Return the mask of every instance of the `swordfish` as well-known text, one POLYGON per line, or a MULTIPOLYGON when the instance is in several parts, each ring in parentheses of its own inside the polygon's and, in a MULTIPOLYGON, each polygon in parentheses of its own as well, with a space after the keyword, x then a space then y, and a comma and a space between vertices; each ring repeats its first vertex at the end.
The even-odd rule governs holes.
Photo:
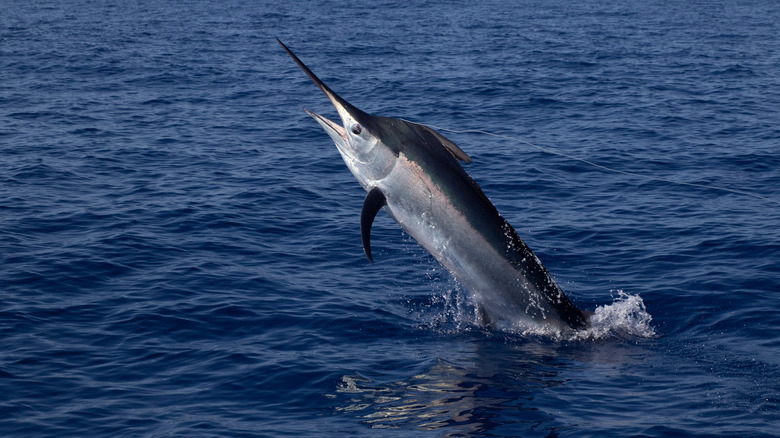
POLYGON ((277 39, 279 43, 295 62, 324 93, 336 109, 341 120, 340 124, 304 108, 307 113, 317 121, 331 138, 349 169, 367 193, 361 212, 360 224, 363 249, 368 260, 373 264, 370 239, 371 226, 377 213, 383 208, 402 228, 437 259, 471 295, 479 311, 482 324, 495 327, 499 322, 520 329, 554 327, 560 330, 584 329, 589 326, 589 312, 583 312, 566 296, 547 270, 458 162, 470 163, 472 159, 454 143, 429 127, 402 119, 371 115, 356 108, 327 87, 290 49, 277 39))

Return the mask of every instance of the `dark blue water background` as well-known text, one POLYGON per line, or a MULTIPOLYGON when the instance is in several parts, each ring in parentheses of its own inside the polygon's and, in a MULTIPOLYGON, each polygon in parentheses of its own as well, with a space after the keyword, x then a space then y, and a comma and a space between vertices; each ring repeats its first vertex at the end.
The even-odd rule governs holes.
POLYGON ((778 432, 780 380, 780 11, 775 1, 613 2, 607 1, 415 2, 18 2, 2 1, 0 17, 0 424, 2 436, 249 436, 374 434, 392 436, 773 436, 778 432), (482 330, 474 324, 473 308, 457 284, 384 213, 374 224, 374 267, 362 255, 358 222, 364 193, 339 157, 330 139, 300 107, 336 116, 326 99, 276 44, 277 35, 335 90, 363 110, 457 130, 478 129, 516 138, 610 168, 698 186, 671 183, 609 171, 514 140, 475 133, 445 133, 475 159, 465 167, 577 304, 604 316, 600 329, 578 339, 482 330))

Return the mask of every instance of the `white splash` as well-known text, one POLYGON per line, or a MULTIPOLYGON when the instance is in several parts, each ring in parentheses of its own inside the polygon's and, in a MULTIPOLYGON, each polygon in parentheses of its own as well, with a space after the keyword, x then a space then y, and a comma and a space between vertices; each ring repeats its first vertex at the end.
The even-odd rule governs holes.
POLYGON ((575 335, 573 339, 600 339, 614 337, 639 337, 648 338, 656 335, 655 331, 651 325, 652 316, 648 313, 641 296, 628 294, 621 290, 617 290, 618 297, 610 304, 597 307, 590 319, 591 327, 575 335))
MULTIPOLYGON (((523 324, 501 321, 494 327, 497 331, 523 337, 539 337, 557 340, 579 341, 629 337, 648 338, 657 335, 651 324, 652 317, 648 312, 642 299, 638 294, 634 295, 626 293, 622 290, 610 291, 617 294, 612 303, 597 307, 590 318, 591 325, 588 329, 580 331, 562 330, 557 327, 534 324, 523 324)), ((483 326, 480 313, 474 303, 456 286, 457 282, 444 283, 432 303, 434 307, 443 306, 443 311, 432 311, 431 307, 417 317, 427 320, 425 325, 434 330, 448 332, 460 332, 473 330, 483 326)))
POLYGON ((615 338, 649 338, 655 336, 655 332, 651 325, 652 316, 648 313, 641 296, 628 294, 621 290, 617 290, 617 296, 611 304, 598 306, 590 317, 591 326, 585 330, 577 331, 566 330, 562 332, 558 327, 546 326, 520 326, 514 325, 510 327, 498 325, 500 330, 523 336, 537 336, 559 340, 576 341, 595 340, 615 338))

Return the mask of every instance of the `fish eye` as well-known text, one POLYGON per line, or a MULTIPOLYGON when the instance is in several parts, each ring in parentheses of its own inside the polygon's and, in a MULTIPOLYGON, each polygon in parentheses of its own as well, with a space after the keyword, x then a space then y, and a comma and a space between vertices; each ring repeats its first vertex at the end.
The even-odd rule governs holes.
POLYGON ((362 127, 358 124, 354 124, 353 126, 352 124, 351 130, 355 135, 359 135, 362 131, 362 127))

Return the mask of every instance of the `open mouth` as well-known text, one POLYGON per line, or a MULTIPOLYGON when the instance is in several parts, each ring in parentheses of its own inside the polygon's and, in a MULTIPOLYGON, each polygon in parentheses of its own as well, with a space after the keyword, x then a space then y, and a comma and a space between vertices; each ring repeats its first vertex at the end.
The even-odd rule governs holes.
POLYGON ((347 141, 346 131, 342 126, 324 117, 305 108, 304 107, 304 111, 311 116, 321 124, 332 137, 333 133, 332 135, 330 131, 332 131, 336 134, 345 142, 347 141))

